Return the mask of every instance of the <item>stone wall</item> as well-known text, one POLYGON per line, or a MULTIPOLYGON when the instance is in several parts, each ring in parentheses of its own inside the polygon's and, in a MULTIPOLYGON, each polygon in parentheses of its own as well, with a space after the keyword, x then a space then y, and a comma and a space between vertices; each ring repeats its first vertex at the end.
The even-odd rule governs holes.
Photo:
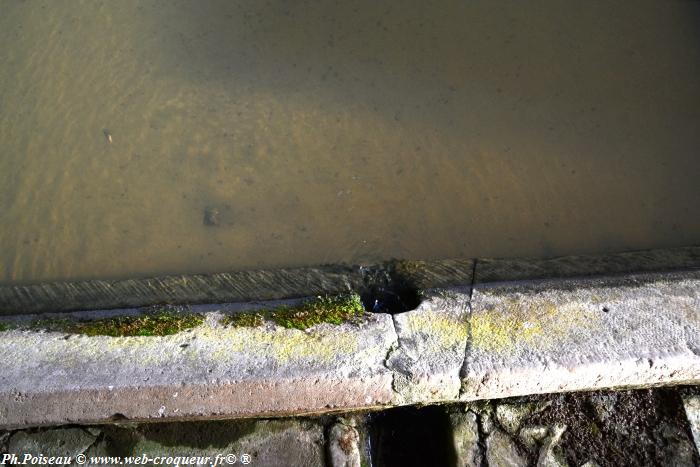
POLYGON ((14 454, 21 461, 26 455, 71 457, 71 465, 98 465, 98 461, 114 464, 131 456, 141 459, 160 457, 173 466, 178 458, 209 458, 208 463, 269 466, 325 466, 334 467, 440 465, 485 467, 490 466, 639 466, 654 465, 697 466, 700 461, 700 387, 682 387, 631 391, 576 393, 443 405, 420 408, 402 408, 370 413, 350 413, 311 418, 135 424, 122 422, 108 425, 74 426, 4 432, 0 435, 0 447, 8 464, 14 454))

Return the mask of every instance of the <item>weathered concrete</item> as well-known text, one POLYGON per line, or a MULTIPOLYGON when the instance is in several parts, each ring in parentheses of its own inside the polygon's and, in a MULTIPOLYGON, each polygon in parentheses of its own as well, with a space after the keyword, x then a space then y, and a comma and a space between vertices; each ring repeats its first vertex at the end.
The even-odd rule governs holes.
POLYGON ((454 448, 456 460, 455 465, 463 467, 478 467, 482 465, 483 459, 483 453, 481 452, 479 428, 477 415, 473 412, 469 411, 453 412, 449 414, 450 424, 450 434, 454 448))
POLYGON ((31 432, 21 431, 12 433, 6 452, 18 456, 20 462, 26 454, 34 455, 71 457, 73 461, 70 465, 120 465, 125 457, 140 458, 138 464, 157 465, 178 465, 177 459, 183 459, 179 465, 236 465, 287 466, 291 465, 324 467, 326 463, 324 450, 325 440, 322 425, 312 420, 286 420, 238 421, 219 421, 203 423, 179 423, 132 425, 128 427, 112 426, 91 427, 92 433, 80 428, 60 428, 31 432), (80 454, 84 455, 84 462, 78 464, 74 457, 80 454))
POLYGON ((159 431, 157 427, 145 426, 130 432, 129 449, 124 455, 145 455, 149 457, 186 456, 212 457, 221 456, 225 459, 230 455, 236 456, 234 462, 223 460, 222 465, 242 465, 241 457, 248 454, 250 465, 255 465, 275 467, 298 466, 325 467, 325 439, 322 426, 311 421, 287 419, 258 421, 240 426, 226 422, 208 428, 216 433, 197 434, 190 429, 181 431, 176 427, 162 425, 159 431), (215 438, 217 442, 198 442, 197 438, 204 440, 215 438))
MULTIPOLYGON (((209 310, 204 325, 175 335, 162 337, 88 337, 55 332, 9 330, 0 333, 0 361, 6 362, 0 380, 0 428, 79 423, 97 423, 112 419, 145 420, 232 417, 257 417, 365 409, 398 405, 499 398, 538 393, 700 382, 700 270, 635 276, 502 283, 428 290, 418 309, 396 315, 377 314, 369 316, 360 324, 319 325, 302 332, 269 324, 253 328, 222 327, 216 306, 209 310)), ((522 420, 513 418, 502 425, 515 432, 522 420)), ((492 416, 508 419, 506 408, 492 416)))
MULTIPOLYGON (((273 300, 361 290, 369 285, 386 285, 390 282, 396 282, 420 289, 471 285, 474 259, 449 259, 425 261, 394 261, 363 267, 346 265, 247 271, 213 274, 177 275, 137 279, 68 281, 33 284, 14 284, 0 285, 0 315, 139 307, 160 304, 188 304, 242 302, 254 300, 273 300)), ((700 268, 700 246, 598 255, 581 255, 547 259, 528 258, 520 259, 478 259, 478 274, 474 279, 476 283, 512 280, 529 280, 547 278, 564 278, 578 276, 624 274, 696 268, 700 268)))
POLYGON ((19 455, 70 456, 85 454, 88 465, 100 465, 119 463, 118 457, 132 456, 149 458, 174 459, 164 464, 175 465, 174 457, 200 459, 196 465, 211 465, 216 457, 219 465, 229 465, 234 455, 238 466, 247 454, 251 465, 272 466, 279 465, 344 466, 409 464, 415 460, 429 459, 436 465, 475 466, 488 465, 571 466, 627 466, 654 465, 697 466, 700 459, 693 444, 691 431, 694 408, 687 403, 694 399, 698 387, 557 394, 504 400, 484 401, 440 407, 398 409, 404 416, 387 424, 387 413, 368 418, 357 414, 346 414, 342 417, 288 418, 280 420, 228 420, 177 422, 123 423, 82 427, 67 427, 0 432, 0 452, 19 455), (362 441, 372 435, 375 458, 370 457, 362 441), (100 462, 89 463, 92 456, 104 456, 100 462), (412 430, 423 430, 420 436, 412 436, 412 430), (514 429, 513 414, 518 421, 514 429), (431 412, 426 421, 426 409, 431 412), (435 463, 436 454, 442 458, 435 463))
POLYGON ((364 267, 343 265, 285 269, 245 271, 204 275, 178 275, 139 279, 70 281, 22 285, 0 285, 0 315, 140 307, 158 304, 191 304, 241 302, 257 300, 273 300, 357 291, 373 286, 385 287, 394 282, 403 286, 423 288, 469 285, 472 281, 473 259, 447 259, 428 261, 393 261, 364 267))
POLYGON ((700 381, 700 270, 695 272, 632 276, 621 278, 601 278, 475 285, 471 302, 470 339, 462 374, 462 400, 488 399, 530 394, 601 388, 666 384, 695 383, 700 381))
POLYGON ((464 353, 468 335, 467 321, 469 313, 469 288, 456 288, 432 293, 417 309, 393 317, 398 337, 397 345, 393 347, 387 360, 387 366, 394 374, 395 404, 423 403, 434 401, 456 400, 459 396, 460 383, 459 372, 464 360, 464 353))
POLYGON ((363 280, 358 268, 342 266, 247 271, 206 275, 185 275, 123 280, 96 280, 0 286, 0 315, 137 307, 163 303, 176 304, 242 302, 254 300, 270 300, 345 292, 361 287, 363 280))
POLYGON ((361 467, 362 463, 362 452, 360 444, 360 435, 354 424, 345 420, 340 420, 330 428, 328 438, 328 447, 329 463, 331 467, 361 467))
POLYGON ((598 255, 575 255, 545 259, 537 258, 478 258, 477 272, 474 278, 475 283, 486 283, 506 281, 549 279, 561 279, 574 277, 648 273, 700 268, 700 246, 638 251, 598 255))
POLYGON ((36 432, 35 433, 20 431, 13 434, 9 437, 7 448, 7 452, 11 454, 16 454, 21 457, 26 454, 30 454, 34 456, 42 455, 47 456, 74 457, 79 454, 84 453, 97 439, 96 435, 81 428, 60 428, 36 432))
POLYGON ((700 396, 688 396, 683 398, 685 412, 687 417, 698 453, 700 453, 700 396))
POLYGON ((267 325, 259 328, 229 328, 208 320, 203 326, 171 336, 125 338, 70 336, 60 333, 43 333, 17 330, 5 332, 0 340, 0 360, 13 363, 5 367, 0 384, 0 427, 11 427, 71 423, 92 423, 113 418, 142 419, 208 417, 250 417, 268 414, 293 414, 381 406, 393 403, 392 373, 383 365, 387 352, 397 342, 390 315, 374 315, 360 325, 319 325, 306 332, 267 325))

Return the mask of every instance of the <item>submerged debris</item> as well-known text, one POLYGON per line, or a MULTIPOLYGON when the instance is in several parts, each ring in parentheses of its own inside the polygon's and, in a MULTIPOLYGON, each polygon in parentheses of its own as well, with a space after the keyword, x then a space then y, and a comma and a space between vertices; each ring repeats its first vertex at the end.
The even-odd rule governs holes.
POLYGON ((207 206, 204 211, 203 224, 207 226, 218 226, 220 222, 220 212, 218 208, 210 206, 207 206))
POLYGON ((113 142, 113 138, 111 132, 107 128, 103 129, 103 133, 107 141, 107 142, 111 144, 113 142))

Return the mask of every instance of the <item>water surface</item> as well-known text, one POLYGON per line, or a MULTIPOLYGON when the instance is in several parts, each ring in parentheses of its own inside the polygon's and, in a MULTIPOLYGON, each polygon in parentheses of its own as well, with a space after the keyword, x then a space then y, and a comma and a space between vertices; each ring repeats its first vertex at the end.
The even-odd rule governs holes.
POLYGON ((336 1, 246 0, 194 1, 0 0, 0 284, 60 279, 111 278, 344 262, 361 263, 396 257, 547 256, 700 244, 700 3, 683 1, 594 2, 564 1, 336 1), (203 222, 207 208, 216 212, 214 226, 203 222))

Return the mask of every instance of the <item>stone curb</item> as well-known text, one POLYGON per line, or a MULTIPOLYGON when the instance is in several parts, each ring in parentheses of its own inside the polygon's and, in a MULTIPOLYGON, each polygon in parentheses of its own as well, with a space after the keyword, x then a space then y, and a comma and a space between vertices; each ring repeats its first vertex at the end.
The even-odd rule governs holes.
POLYGON ((5 363, 0 381, 0 429, 74 423, 89 424, 121 419, 138 420, 257 417, 372 409, 389 406, 498 398, 536 393, 700 382, 700 271, 498 283, 428 290, 417 309, 397 315, 371 314, 361 324, 319 325, 305 331, 283 328, 269 323, 259 328, 233 328, 220 325, 218 308, 213 306, 203 326, 171 336, 123 338, 72 336, 63 333, 11 330, 0 333, 0 360, 5 363))
POLYGON ((473 262, 470 258, 426 261, 392 261, 369 266, 328 265, 324 266, 286 269, 245 271, 204 275, 177 275, 139 279, 68 281, 21 285, 0 285, 0 315, 31 314, 80 310, 94 310, 141 307, 162 304, 210 304, 285 299, 366 290, 372 287, 387 287, 391 281, 398 281, 407 286, 418 288, 441 287, 472 283, 473 262))
POLYGON ((67 339, 65 334, 56 332, 8 331, 0 339, 0 358, 7 363, 0 381, 0 426, 13 428, 49 424, 86 423, 118 419, 140 420, 170 418, 247 417, 312 413, 389 405, 393 400, 392 374, 384 365, 385 356, 397 340, 390 315, 371 316, 361 325, 319 325, 307 332, 268 325, 258 328, 232 328, 208 323, 191 331, 160 337, 131 337, 125 338, 73 336, 67 339))
POLYGON ((326 267, 247 271, 206 275, 178 275, 140 279, 51 282, 37 284, 0 286, 0 315, 25 314, 35 313, 139 307, 163 303, 173 304, 243 302, 253 300, 272 300, 321 294, 346 292, 361 287, 362 277, 356 268, 337 266, 326 267))
POLYGON ((368 266, 329 265, 316 267, 246 271, 205 275, 201 274, 118 280, 94 280, 0 285, 0 315, 141 307, 158 304, 191 304, 241 302, 256 300, 272 300, 364 290, 371 285, 385 286, 390 281, 398 281, 420 289, 455 286, 500 281, 637 273, 700 268, 700 246, 687 247, 598 255, 583 255, 546 259, 456 259, 425 261, 394 261, 368 266), (474 263, 478 263, 478 273, 473 277, 474 263))
POLYGON ((305 418, 226 420, 212 421, 110 424, 84 427, 70 426, 0 432, 0 462, 21 463, 25 456, 85 456, 86 465, 115 465, 130 455, 156 463, 155 456, 170 457, 167 465, 227 465, 235 455, 234 464, 357 467, 365 465, 410 465, 413 459, 430 459, 432 465, 477 466, 485 465, 538 466, 594 466, 599 465, 632 466, 649 465, 698 466, 700 459, 697 451, 700 414, 700 398, 697 394, 698 387, 676 390, 594 391, 453 404, 428 408, 414 407, 368 416, 363 413, 305 418))
POLYGON ((475 285, 471 301, 470 340, 462 372, 462 400, 489 399, 531 394, 622 387, 634 387, 670 384, 697 383, 700 379, 700 270, 683 273, 650 274, 608 278, 597 278, 519 283, 475 285))

